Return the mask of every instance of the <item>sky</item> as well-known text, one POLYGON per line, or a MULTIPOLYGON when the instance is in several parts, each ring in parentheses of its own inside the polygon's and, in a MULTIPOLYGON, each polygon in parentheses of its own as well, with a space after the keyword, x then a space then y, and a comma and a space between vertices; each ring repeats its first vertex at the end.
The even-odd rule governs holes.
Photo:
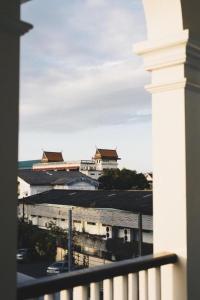
POLYGON ((19 141, 19 160, 37 159, 41 158, 43 150, 52 151, 62 151, 65 160, 91 159, 94 154, 96 147, 116 149, 121 159, 118 166, 141 171, 151 171, 152 166, 151 155, 151 101, 150 96, 144 89, 144 85, 149 82, 149 76, 143 69, 142 59, 133 53, 133 45, 146 39, 146 32, 142 1, 136 0, 35 0, 22 5, 21 19, 34 25, 34 29, 21 38, 20 126, 19 141))

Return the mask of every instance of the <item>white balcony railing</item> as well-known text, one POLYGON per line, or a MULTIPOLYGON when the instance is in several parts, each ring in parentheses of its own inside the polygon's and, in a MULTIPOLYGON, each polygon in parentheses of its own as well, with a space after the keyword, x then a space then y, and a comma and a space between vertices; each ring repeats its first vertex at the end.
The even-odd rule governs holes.
POLYGON ((130 259, 102 266, 89 269, 86 269, 39 279, 27 281, 21 284, 18 284, 17 294, 17 300, 32 299, 42 296, 44 300, 52 300, 56 299, 65 300, 161 300, 161 294, 162 266, 169 264, 173 264, 177 262, 177 256, 174 254, 160 254, 158 255, 150 255, 134 259, 130 259), (55 293, 57 294, 55 299, 55 293))

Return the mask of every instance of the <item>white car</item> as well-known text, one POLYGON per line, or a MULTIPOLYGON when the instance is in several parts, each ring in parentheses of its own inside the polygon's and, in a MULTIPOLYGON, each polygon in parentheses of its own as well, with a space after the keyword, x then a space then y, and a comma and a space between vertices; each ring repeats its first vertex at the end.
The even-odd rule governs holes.
POLYGON ((68 272, 68 261, 59 261, 55 262, 49 266, 48 267, 46 271, 47 275, 60 274, 58 273, 68 272))

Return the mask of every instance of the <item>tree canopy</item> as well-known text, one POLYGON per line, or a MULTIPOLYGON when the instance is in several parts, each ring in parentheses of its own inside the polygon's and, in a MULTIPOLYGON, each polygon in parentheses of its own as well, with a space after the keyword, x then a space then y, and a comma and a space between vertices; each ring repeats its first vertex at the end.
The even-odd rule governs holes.
POLYGON ((104 174, 99 178, 100 188, 105 189, 117 189, 121 190, 132 189, 149 189, 150 187, 148 182, 143 173, 138 173, 134 170, 125 169, 125 168, 121 170, 120 169, 116 169, 104 170, 104 174))

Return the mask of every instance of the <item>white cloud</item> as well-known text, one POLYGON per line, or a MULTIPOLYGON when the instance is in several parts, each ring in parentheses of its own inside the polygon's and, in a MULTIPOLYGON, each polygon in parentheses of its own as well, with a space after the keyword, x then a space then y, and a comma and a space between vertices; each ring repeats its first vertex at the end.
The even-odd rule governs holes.
POLYGON ((75 70, 72 78, 66 78, 64 69, 54 71, 51 69, 43 76, 30 80, 25 81, 22 95, 21 112, 22 119, 21 122, 21 128, 28 130, 37 130, 37 127, 45 131, 59 130, 63 131, 80 130, 90 127, 114 124, 121 124, 137 120, 138 121, 143 120, 143 113, 150 115, 150 104, 148 96, 143 90, 143 86, 147 79, 144 72, 141 68, 134 69, 134 61, 122 61, 118 62, 108 62, 98 66, 82 67, 75 70))
MULTIPOLYGON (((22 6, 22 18, 33 23, 34 29, 22 39, 21 81, 20 112, 20 139, 24 144, 20 145, 21 153, 30 131, 32 136, 40 136, 40 142, 43 136, 47 145, 50 140, 49 136, 55 136, 73 133, 77 141, 79 132, 83 134, 84 130, 100 130, 104 127, 104 140, 110 140, 106 135, 109 128, 116 126, 121 128, 129 126, 149 121, 151 113, 150 96, 145 92, 143 86, 148 80, 148 76, 143 70, 140 59, 132 53, 132 44, 145 38, 145 26, 141 1, 133 0, 75 0, 71 1, 61 0, 35 0, 22 6)), ((28 142, 27 149, 31 149, 31 142, 28 142)))

